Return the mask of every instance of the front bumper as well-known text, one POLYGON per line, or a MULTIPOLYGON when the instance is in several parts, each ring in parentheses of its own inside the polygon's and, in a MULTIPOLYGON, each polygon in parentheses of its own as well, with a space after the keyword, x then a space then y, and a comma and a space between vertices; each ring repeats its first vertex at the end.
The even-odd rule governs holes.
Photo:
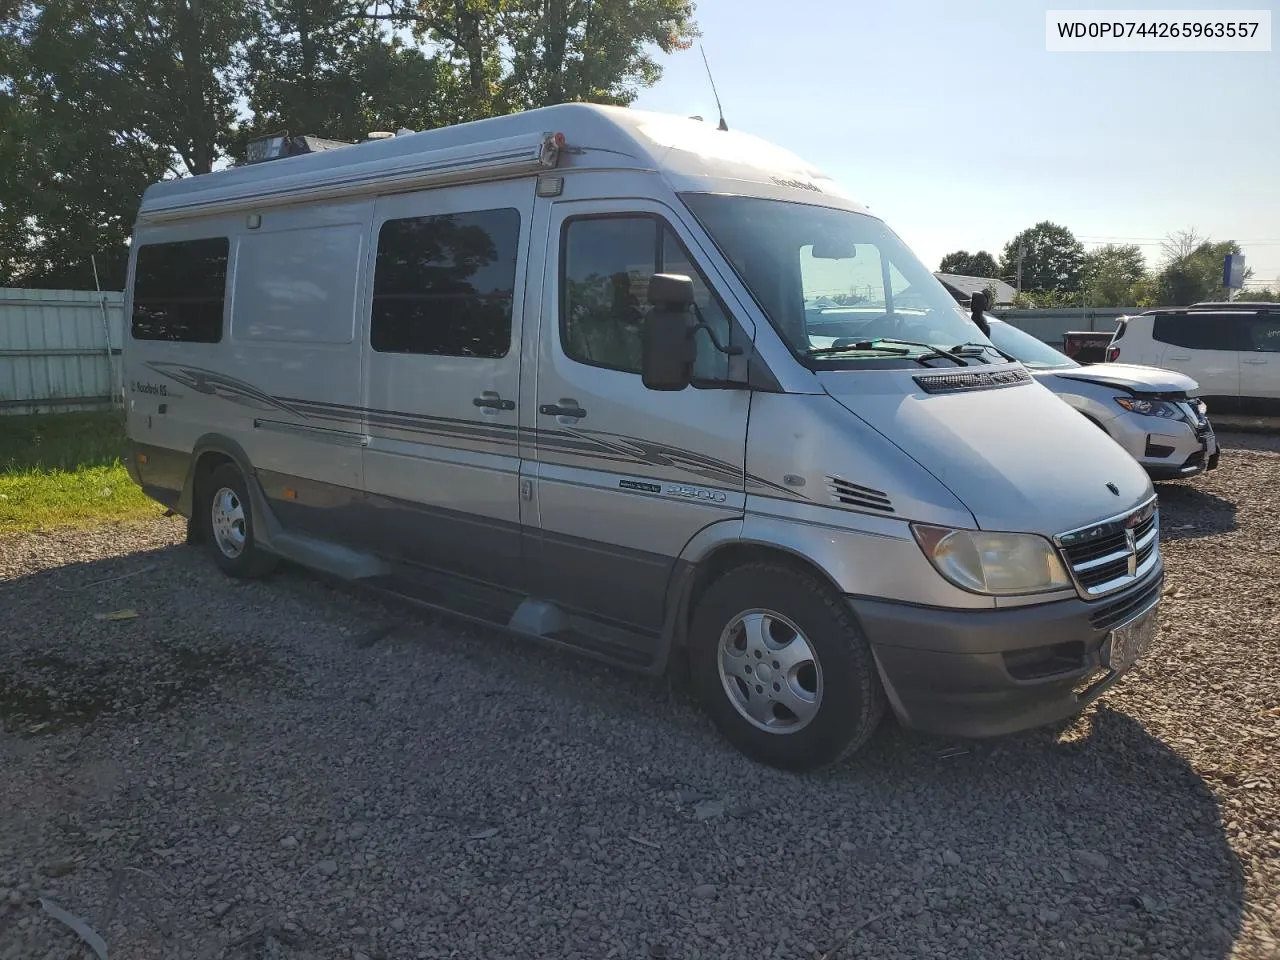
POLYGON ((943 610, 863 598, 848 599, 871 646, 889 702, 903 726, 931 733, 971 737, 997 736, 1048 724, 1073 716, 1112 685, 1121 674, 1102 666, 1102 649, 1112 630, 1159 604, 1164 577, 1162 560, 1154 572, 1131 590, 1099 601, 1063 600, 1036 606, 976 611, 943 610))
POLYGON ((1216 468, 1219 461, 1219 447, 1211 423, 1198 426, 1185 421, 1165 420, 1133 413, 1124 413, 1106 425, 1112 437, 1134 457, 1155 481, 1192 477, 1216 468))

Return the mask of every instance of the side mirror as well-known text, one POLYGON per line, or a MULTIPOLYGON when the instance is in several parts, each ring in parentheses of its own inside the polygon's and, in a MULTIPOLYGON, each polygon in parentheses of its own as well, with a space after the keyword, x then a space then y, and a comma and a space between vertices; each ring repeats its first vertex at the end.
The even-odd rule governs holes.
POLYGON ((687 275, 655 274, 650 281, 648 294, 651 310, 644 320, 642 342, 642 381, 647 389, 666 391, 680 391, 691 385, 696 351, 694 336, 696 324, 691 311, 694 301, 693 281, 687 275))
POLYGON ((987 293, 980 291, 973 294, 971 298, 971 318, 974 324, 989 338, 990 334, 990 329, 984 315, 989 306, 987 293))

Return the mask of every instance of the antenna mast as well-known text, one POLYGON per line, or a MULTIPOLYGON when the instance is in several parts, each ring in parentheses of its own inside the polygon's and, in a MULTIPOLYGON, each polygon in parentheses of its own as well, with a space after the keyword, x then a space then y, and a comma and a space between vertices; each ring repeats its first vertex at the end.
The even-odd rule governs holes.
POLYGON ((699 44, 700 50, 712 89, 717 108, 719 119, 718 129, 722 131, 727 131, 728 129, 725 119, 712 74, 708 63, 703 45, 699 44))

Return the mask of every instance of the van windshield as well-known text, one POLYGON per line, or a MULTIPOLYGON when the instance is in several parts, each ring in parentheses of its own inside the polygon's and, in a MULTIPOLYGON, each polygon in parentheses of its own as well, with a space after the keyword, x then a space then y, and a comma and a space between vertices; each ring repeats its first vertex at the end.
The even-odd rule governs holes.
POLYGON ((979 347, 967 357, 987 363, 1005 362, 995 351, 980 349, 990 342, 941 284, 882 221, 868 215, 802 203, 729 195, 685 194, 681 197, 710 235, 794 353, 812 363, 835 364, 916 365, 917 359, 967 343, 979 347))

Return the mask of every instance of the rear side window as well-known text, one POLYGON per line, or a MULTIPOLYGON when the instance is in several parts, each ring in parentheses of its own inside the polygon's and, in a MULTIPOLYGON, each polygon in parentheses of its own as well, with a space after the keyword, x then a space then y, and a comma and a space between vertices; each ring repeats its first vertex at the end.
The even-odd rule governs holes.
MULTIPOLYGON (((562 245, 561 309, 561 339, 565 355, 581 363, 629 373, 641 373, 642 321, 650 306, 647 299, 650 277, 661 272, 687 275, 694 281, 694 301, 704 321, 714 330, 721 343, 729 342, 730 326, 727 312, 670 227, 656 217, 638 214, 633 216, 610 216, 574 219, 565 224, 562 245)), ((694 381, 722 381, 728 378, 728 357, 715 350, 706 332, 698 331, 694 381)))
POLYGON ((511 344, 512 316, 520 226, 519 211, 505 208, 475 212, 388 220, 381 227, 378 241, 370 335, 373 349, 379 352, 488 358, 504 357, 511 344))
POLYGON ((1280 353, 1280 316, 1258 316, 1245 321, 1248 329, 1248 343, 1246 348, 1255 351, 1280 353))
POLYGON ((1153 325, 1153 338, 1159 342, 1191 349, 1214 350, 1241 350, 1242 337, 1241 318, 1237 315, 1204 313, 1191 314, 1155 315, 1153 325))
POLYGON ((222 339, 229 245, 228 238, 218 237, 169 243, 147 244, 139 247, 136 260, 131 331, 133 339, 144 340, 216 343, 222 339))

